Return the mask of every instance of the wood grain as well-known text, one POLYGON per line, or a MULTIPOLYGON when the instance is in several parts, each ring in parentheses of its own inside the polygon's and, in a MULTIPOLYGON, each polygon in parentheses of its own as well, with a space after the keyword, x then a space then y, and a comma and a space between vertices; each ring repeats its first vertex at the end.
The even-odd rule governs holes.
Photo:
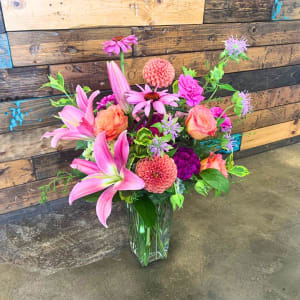
MULTIPOLYGON (((52 106, 50 102, 50 98, 36 98, 38 99, 23 100, 4 102, 0 102, 0 134, 5 133, 11 131, 21 131, 34 128, 48 126, 61 123, 57 118, 54 118, 54 115, 62 108, 56 108, 52 106)), ((52 97, 52 99, 56 100, 56 97, 52 97)))
POLYGON ((243 134, 241 146, 241 150, 244 150, 252 148, 271 143, 285 139, 294 137, 300 134, 300 123, 297 118, 297 120, 282 123, 253 130, 246 132, 243 134))
POLYGON ((3 34, 0 34, 0 69, 5 69, 12 68, 12 64, 10 52, 7 35, 5 33, 1 33, 3 34))
POLYGON ((281 20, 288 21, 295 20, 299 20, 300 18, 300 2, 296 0, 285 0, 283 1, 275 0, 274 3, 272 11, 272 20, 276 21, 281 20))
MULTIPOLYGON (((40 187, 49 183, 53 178, 31 182, 13 187, 8 188, 0 190, 0 212, 5 213, 26 207, 39 204, 39 201, 41 197, 41 192, 40 187)), ((61 198, 68 195, 72 187, 76 183, 74 182, 70 183, 69 187, 66 193, 64 193, 65 186, 61 183, 58 183, 56 187, 56 192, 50 192, 48 195, 49 201, 61 198)))
POLYGON ((33 172, 32 161, 30 160, 15 160, 17 161, 12 161, 8 162, 0 163, 0 189, 1 189, 18 185, 33 181, 35 180, 35 178, 33 172))
POLYGON ((225 40, 231 35, 241 37, 245 37, 248 41, 249 47, 295 43, 300 43, 300 21, 292 21, 290 22, 265 22, 243 23, 226 23, 221 26, 217 24, 187 25, 143 27, 137 27, 133 28, 133 32, 139 38, 139 43, 134 46, 134 56, 145 56, 196 51, 212 50, 223 49, 225 40))
POLYGON ((5 31, 5 27, 3 18, 1 4, 1 0, 0 2, 0 33, 4 33, 5 31))
POLYGON ((72 149, 40 155, 32 157, 33 162, 34 166, 34 173, 37 180, 39 180, 47 178, 56 176, 57 172, 60 170, 65 170, 70 171, 70 166, 69 166, 74 158, 79 157, 83 150, 77 150, 72 149))
POLYGON ((34 97, 40 97, 52 95, 53 91, 49 89, 39 89, 43 84, 48 81, 48 66, 34 66, 32 67, 26 67, 0 70, 0 102, 6 100, 11 100, 26 99, 34 97))
POLYGON ((204 23, 216 23, 239 22, 267 21, 271 20, 272 8, 274 0, 257 0, 253 1, 245 0, 206 0, 205 5, 204 23))
POLYGON ((105 26, 159 25, 178 24, 203 24, 204 0, 187 0, 151 1, 137 0, 133 2, 130 0, 114 1, 108 0, 86 0, 83 7, 82 1, 78 0, 49 0, 45 1, 33 0, 29 1, 21 0, 9 1, 11 0, 2 0, 2 7, 7 31, 50 29, 62 29, 83 28, 105 26))
POLYGON ((8 33, 13 61, 14 66, 24 66, 50 64, 78 62, 98 60, 108 59, 108 55, 102 51, 103 42, 110 39, 115 36, 127 36, 131 34, 131 30, 128 28, 97 28, 93 29, 64 30, 52 31, 30 31, 10 32, 8 33))
POLYGON ((233 133, 237 133, 244 132, 264 127, 289 121, 296 120, 300 118, 300 103, 293 103, 295 104, 290 104, 282 106, 261 110, 249 114, 245 120, 241 120, 235 116, 231 118, 233 125, 233 133))
POLYGON ((46 139, 40 140, 42 135, 47 131, 51 131, 57 128, 57 126, 50 126, 48 127, 38 128, 25 131, 13 132, 1 134, 0 137, 1 142, 0 147, 0 162, 5 162, 18 159, 25 158, 29 158, 36 155, 54 152, 58 150, 69 149, 75 147, 75 141, 61 141, 57 148, 50 148, 50 140, 46 139))
MULTIPOLYGON (((300 44, 289 44, 287 45, 257 47, 249 48, 248 55, 251 61, 244 61, 239 64, 231 62, 225 67, 225 72, 229 73, 283 66, 289 65, 300 64, 300 44)), ((105 62, 100 61, 96 62, 91 62, 74 64, 50 65, 50 72, 54 77, 60 71, 64 75, 66 82, 74 88, 78 84, 91 86, 94 89, 109 88, 105 62)), ((171 55, 166 55, 160 56, 171 62, 175 68, 177 77, 182 73, 182 65, 196 70, 198 77, 207 73, 205 64, 206 60, 210 60, 214 64, 217 60, 221 51, 208 51, 206 52, 201 52, 183 53, 171 55)), ((138 58, 127 59, 126 75, 130 84, 143 83, 142 70, 144 65, 150 57, 136 57, 138 58)))

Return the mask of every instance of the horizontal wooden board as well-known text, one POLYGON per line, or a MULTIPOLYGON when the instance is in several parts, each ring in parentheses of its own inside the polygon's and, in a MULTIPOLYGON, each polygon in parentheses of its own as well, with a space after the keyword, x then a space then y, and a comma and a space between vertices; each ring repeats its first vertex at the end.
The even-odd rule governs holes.
POLYGON ((83 5, 82 1, 78 0, 66 0, 62 1, 58 0, 45 1, 33 0, 29 1, 19 0, 14 1, 6 0, 2 0, 2 7, 7 31, 50 29, 62 29, 83 28, 105 26, 159 25, 178 24, 203 24, 204 0, 188 0, 150 1, 138 0, 134 1, 128 0, 117 1, 105 0, 86 0, 83 5))
POLYGON ((41 136, 47 131, 51 131, 57 128, 57 126, 48 126, 50 127, 37 128, 29 130, 16 132, 5 133, 0 135, 1 144, 0 145, 0 162, 5 162, 18 159, 25 158, 29 158, 36 155, 54 152, 58 150, 69 149, 75 147, 75 141, 60 141, 58 148, 51 148, 50 143, 50 139, 46 139, 40 140, 41 136))
MULTIPOLYGON (((143 27, 137 27, 133 28, 133 32, 139 38, 139 43, 134 46, 134 56, 145 56, 195 51, 214 50, 224 48, 224 41, 231 35, 239 37, 245 37, 251 47, 256 46, 277 45, 281 44, 300 43, 300 21, 293 21, 291 22, 276 22, 234 23, 216 24, 188 25, 143 27)), ((26 54, 28 57, 28 50, 26 54)))
POLYGON ((18 185, 33 181, 35 180, 34 174, 33 172, 32 161, 30 160, 15 160, 17 161, 12 161, 8 162, 0 163, 0 189, 1 189, 18 185))
POLYGON ((40 155, 32 157, 34 168, 35 177, 39 180, 55 176, 59 170, 70 170, 69 166, 74 158, 79 157, 83 150, 77 150, 72 149, 40 155))
POLYGON ((204 23, 215 23, 238 22, 267 21, 271 19, 272 8, 274 0, 257 0, 253 1, 247 0, 206 0, 205 5, 204 23))
POLYGON ((4 21, 3 18, 1 4, 1 0, 0 2, 0 33, 4 33, 5 31, 4 21))
POLYGON ((271 143, 289 138, 300 135, 300 123, 298 119, 296 120, 282 123, 253 130, 246 132, 243 134, 241 146, 241 150, 244 150, 257 147, 262 145, 271 143))
POLYGON ((51 95, 53 92, 49 88, 41 89, 40 88, 43 84, 48 81, 48 66, 34 66, 32 67, 24 67, 20 68, 4 69, 0 70, 0 102, 5 100, 9 100, 26 99, 34 97, 41 97, 51 95))
POLYGON ((61 30, 55 31, 30 31, 10 32, 8 33, 12 57, 14 66, 24 66, 50 64, 90 61, 108 59, 108 55, 102 51, 103 42, 110 39, 115 36, 127 36, 131 34, 131 28, 95 28, 93 29, 61 30))
MULTIPOLYGON (((0 134, 5 133, 11 131, 20 131, 32 128, 49 126, 51 125, 58 124, 61 122, 53 116, 62 108, 56 108, 52 106, 50 102, 50 98, 37 98, 35 99, 23 100, 4 102, 0 102, 0 134)), ((53 99, 57 99, 54 96, 53 99)))
MULTIPOLYGON (((41 192, 40 187, 49 183, 53 178, 49 178, 44 180, 36 181, 4 189, 0 190, 0 210, 1 214, 16 210, 38 204, 41 197, 41 192)), ((68 195, 71 189, 75 182, 70 184, 68 190, 67 188, 67 193, 63 193, 65 188, 63 184, 59 183, 56 188, 56 192, 50 192, 48 195, 49 201, 58 199, 68 195)))
POLYGON ((272 20, 276 21, 281 20, 288 21, 295 20, 299 20, 300 18, 300 2, 296 0, 275 0, 274 3, 272 11, 272 20))
POLYGON ((300 118, 300 103, 296 103, 294 104, 290 104, 282 106, 257 111, 249 114, 245 120, 241 120, 235 116, 231 118, 233 125, 233 133, 237 133, 244 132, 264 127, 289 121, 296 120, 300 118))
POLYGON ((5 69, 12 68, 12 62, 10 52, 7 35, 5 33, 1 33, 3 34, 0 34, 0 69, 5 69))
MULTIPOLYGON (((289 44, 287 45, 270 46, 260 47, 254 47, 249 49, 248 54, 250 61, 244 61, 238 64, 234 62, 229 62, 225 69, 225 73, 239 72, 243 71, 270 68, 289 65, 300 64, 300 44, 289 44)), ((106 69, 106 63, 101 61, 96 62, 91 62, 74 64, 50 65, 50 73, 56 77, 57 72, 61 71, 65 78, 66 82, 74 88, 77 84, 88 85, 94 89, 109 88, 109 84, 106 69)), ((196 70, 198 75, 203 75, 207 72, 205 64, 206 60, 210 60, 214 64, 217 60, 221 51, 209 51, 205 52, 194 52, 160 56, 171 62, 175 68, 177 77, 182 71, 182 65, 196 70)), ((144 65, 150 58, 138 57, 137 58, 127 59, 127 63, 126 74, 130 84, 143 83, 142 70, 144 65)))

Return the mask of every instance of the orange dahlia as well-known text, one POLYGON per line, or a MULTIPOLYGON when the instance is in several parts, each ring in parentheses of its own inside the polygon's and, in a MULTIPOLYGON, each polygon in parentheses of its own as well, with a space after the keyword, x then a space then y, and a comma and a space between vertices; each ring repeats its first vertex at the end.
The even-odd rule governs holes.
POLYGON ((145 188, 148 192, 157 193, 163 193, 166 189, 170 188, 176 179, 177 175, 177 168, 174 160, 167 155, 162 156, 156 156, 151 159, 149 158, 145 158, 138 161, 135 172, 140 178, 142 178, 145 183, 145 188))
POLYGON ((151 58, 145 65, 143 71, 143 77, 147 83, 151 85, 159 88, 164 87, 168 87, 173 82, 175 75, 175 70, 172 64, 168 61, 164 59, 158 58, 151 58))

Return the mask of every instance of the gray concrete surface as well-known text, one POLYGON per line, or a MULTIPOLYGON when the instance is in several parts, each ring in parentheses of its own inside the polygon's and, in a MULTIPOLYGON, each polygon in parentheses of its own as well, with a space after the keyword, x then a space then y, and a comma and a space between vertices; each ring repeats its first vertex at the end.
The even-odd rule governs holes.
POLYGON ((300 299, 300 144, 294 145, 242 159, 238 162, 247 166, 251 171, 251 175, 245 180, 237 182, 231 186, 231 191, 226 197, 212 198, 203 198, 194 193, 186 198, 183 209, 175 213, 168 260, 156 263, 146 268, 141 268, 127 246, 115 252, 113 256, 91 264, 77 268, 63 270, 47 276, 38 272, 33 272, 13 264, 0 264, 0 300, 17 299, 85 299, 188 299, 253 300, 300 299))

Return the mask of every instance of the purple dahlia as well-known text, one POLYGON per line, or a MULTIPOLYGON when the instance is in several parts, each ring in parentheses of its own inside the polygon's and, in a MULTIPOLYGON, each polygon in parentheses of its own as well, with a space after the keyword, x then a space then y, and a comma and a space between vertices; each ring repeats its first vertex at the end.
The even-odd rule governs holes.
POLYGON ((173 158, 177 167, 177 177, 183 180, 186 180, 191 178, 193 174, 198 175, 200 171, 200 161, 196 153, 190 148, 179 147, 173 158))

